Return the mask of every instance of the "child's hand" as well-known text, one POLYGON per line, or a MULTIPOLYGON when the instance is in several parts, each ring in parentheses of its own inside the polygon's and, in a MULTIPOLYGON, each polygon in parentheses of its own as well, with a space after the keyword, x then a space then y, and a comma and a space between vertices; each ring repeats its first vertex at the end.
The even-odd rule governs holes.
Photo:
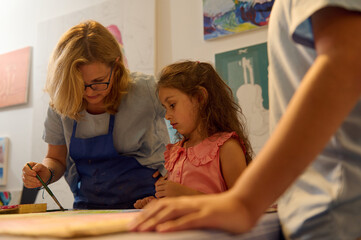
POLYGON ((146 197, 142 199, 137 200, 134 204, 133 206, 137 209, 141 209, 145 207, 149 202, 155 199, 155 197, 153 196, 148 196, 150 197, 146 197))
POLYGON ((172 197, 188 195, 194 195, 203 194, 193 189, 187 187, 178 183, 170 181, 165 178, 160 178, 155 184, 156 194, 154 195, 158 198, 168 197, 172 197))

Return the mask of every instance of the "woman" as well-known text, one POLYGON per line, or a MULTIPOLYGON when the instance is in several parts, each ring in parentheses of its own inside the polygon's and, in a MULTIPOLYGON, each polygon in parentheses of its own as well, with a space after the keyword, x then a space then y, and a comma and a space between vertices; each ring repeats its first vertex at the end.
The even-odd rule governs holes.
POLYGON ((164 118, 164 112, 155 95, 155 82, 153 77, 138 73, 129 74, 124 65, 122 53, 117 41, 105 27, 94 21, 86 21, 71 28, 62 36, 56 47, 50 60, 46 85, 46 90, 50 96, 50 106, 48 110, 43 138, 48 144, 48 152, 42 163, 29 162, 33 171, 26 164, 23 169, 23 177, 24 185, 29 188, 41 187, 40 183, 36 178, 36 172, 45 181, 54 182, 64 175, 74 195, 74 208, 81 209, 97 209, 132 208, 137 199, 155 194, 154 185, 158 171, 165 174, 163 153, 169 140, 164 118))

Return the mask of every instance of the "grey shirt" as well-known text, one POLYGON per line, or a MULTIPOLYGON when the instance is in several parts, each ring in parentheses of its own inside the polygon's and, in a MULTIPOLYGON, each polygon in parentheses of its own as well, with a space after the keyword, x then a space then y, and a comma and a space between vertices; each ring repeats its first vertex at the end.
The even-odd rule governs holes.
MULTIPOLYGON (((158 169, 163 175, 167 172, 164 168, 164 157, 165 145, 169 143, 169 137, 164 118, 165 112, 156 95, 155 88, 155 80, 153 76, 147 75, 140 73, 131 73, 132 82, 127 94, 123 96, 118 111, 115 115, 115 120, 113 134, 114 147, 120 154, 135 157, 140 164, 149 168, 158 169)), ((78 180, 78 174, 74 162, 69 155, 69 148, 70 140, 73 128, 74 120, 67 118, 61 118, 53 109, 49 107, 44 125, 45 125, 43 136, 44 141, 53 145, 62 145, 66 144, 68 150, 67 163, 67 168, 65 174, 65 178, 74 194, 78 180)), ((97 115, 93 115, 83 110, 81 120, 78 121, 77 131, 75 136, 79 138, 88 138, 105 134, 108 132, 110 114, 106 113, 97 115)))

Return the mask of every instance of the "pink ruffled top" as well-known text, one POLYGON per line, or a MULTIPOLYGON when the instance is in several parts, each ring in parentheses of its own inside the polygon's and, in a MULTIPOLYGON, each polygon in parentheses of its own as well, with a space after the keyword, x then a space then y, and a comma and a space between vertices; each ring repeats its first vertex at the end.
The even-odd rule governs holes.
POLYGON ((219 133, 205 139, 200 143, 192 147, 186 148, 183 147, 184 140, 181 141, 174 144, 168 144, 166 148, 167 148, 164 154, 165 158, 165 166, 168 171, 168 180, 176 182, 204 193, 218 193, 228 190, 226 184, 221 172, 219 154, 219 149, 226 141, 232 137, 238 139, 238 135, 234 132, 229 133, 225 132, 219 133))

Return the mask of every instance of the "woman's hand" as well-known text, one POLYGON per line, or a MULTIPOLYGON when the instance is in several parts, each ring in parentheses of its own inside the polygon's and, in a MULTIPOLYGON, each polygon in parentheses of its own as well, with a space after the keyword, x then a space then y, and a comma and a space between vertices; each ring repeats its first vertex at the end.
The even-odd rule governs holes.
POLYGON ((160 173, 158 169, 157 171, 154 172, 152 176, 154 178, 158 178, 156 177, 160 176, 160 173))
POLYGON ((44 165, 41 163, 29 162, 24 165, 24 166, 22 170, 22 176, 23 182, 25 187, 30 188, 35 188, 40 187, 42 186, 41 182, 37 179, 36 174, 38 174, 43 181, 47 182, 49 178, 50 180, 51 174, 48 168, 44 165), (32 170, 31 170, 27 164, 29 164, 32 168, 32 170))
POLYGON ((249 216, 247 209, 238 198, 229 192, 218 194, 206 195, 190 197, 166 198, 149 203, 145 208, 145 211, 140 214, 129 226, 131 231, 153 231, 166 232, 190 229, 208 228, 212 228, 224 230, 235 233, 241 233, 250 230, 252 226, 256 223, 256 220, 252 220, 249 216))
POLYGON ((155 184, 155 188, 156 192, 155 196, 158 198, 168 197, 172 197, 188 195, 197 195, 202 194, 202 193, 175 182, 170 181, 165 178, 160 178, 155 184))

